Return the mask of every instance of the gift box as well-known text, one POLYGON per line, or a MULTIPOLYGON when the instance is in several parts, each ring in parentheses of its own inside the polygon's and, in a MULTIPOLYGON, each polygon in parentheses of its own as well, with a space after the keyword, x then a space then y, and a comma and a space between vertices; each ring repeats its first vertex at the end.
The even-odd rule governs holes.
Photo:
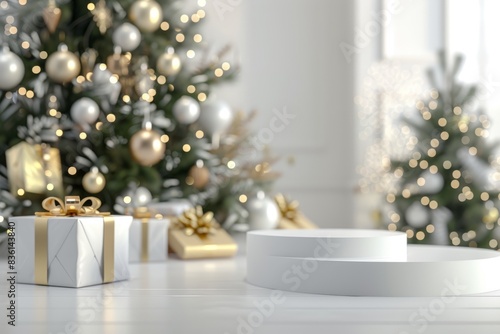
POLYGON ((60 156, 59 150, 46 144, 30 144, 26 142, 20 142, 7 150, 6 155, 8 176, 11 193, 15 196, 27 194, 36 194, 58 196, 62 195, 63 191, 63 187, 60 156))
POLYGON ((184 212, 189 209, 193 208, 193 205, 187 199, 182 199, 170 200, 172 201, 162 202, 150 203, 147 207, 151 212, 156 214, 160 214, 165 217, 169 217, 171 218, 179 216, 184 212))
POLYGON ((173 222, 172 226, 169 230, 169 244, 172 249, 180 258, 185 259, 223 257, 235 256, 238 248, 237 244, 227 232, 221 228, 213 218, 213 212, 203 213, 201 207, 196 207, 186 211, 173 222))
POLYGON ((78 198, 66 197, 65 205, 61 200, 51 197, 44 201, 42 206, 51 212, 39 213, 35 216, 11 217, 10 221, 15 224, 17 283, 23 283, 69 287, 81 287, 129 279, 129 273, 128 263, 129 257, 128 250, 129 228, 133 217, 127 216, 110 216, 96 211, 100 204, 99 200, 92 198, 93 205, 86 207, 81 205, 90 198, 86 198, 81 203, 78 198))
POLYGON ((163 261, 167 260, 168 254, 168 228, 170 223, 169 219, 163 219, 151 218, 151 214, 144 207, 143 210, 138 209, 134 214, 134 219, 131 224, 130 228, 129 243, 129 258, 130 262, 148 262, 163 261))
POLYGON ((315 229, 319 227, 312 222, 304 215, 299 210, 299 205, 298 201, 290 201, 285 198, 282 194, 275 195, 275 200, 277 204, 281 214, 281 218, 277 228, 280 229, 315 229))

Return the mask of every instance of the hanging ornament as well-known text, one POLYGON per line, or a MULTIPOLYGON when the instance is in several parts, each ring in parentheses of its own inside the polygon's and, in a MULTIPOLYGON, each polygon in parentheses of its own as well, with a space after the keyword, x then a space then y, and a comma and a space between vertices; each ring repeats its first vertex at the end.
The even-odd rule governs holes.
POLYGON ((91 72, 94 68, 96 61, 98 53, 95 49, 87 49, 80 57, 82 68, 82 75, 87 76, 87 74, 91 72))
POLYGON ((103 174, 99 172, 98 168, 96 167, 92 167, 91 171, 90 171, 83 176, 82 183, 84 189, 89 193, 93 194, 101 192, 104 188, 106 184, 106 180, 103 174))
POLYGON ((200 112, 200 106, 198 102, 193 98, 189 96, 183 96, 175 102, 172 109, 175 119, 181 124, 187 125, 195 122, 199 118, 200 112))
POLYGON ((202 160, 198 160, 195 165, 191 167, 188 173, 188 177, 186 181, 189 184, 193 186, 197 189, 202 189, 206 187, 210 180, 210 172, 207 167, 205 167, 202 160))
POLYGON ((147 127, 140 130, 134 134, 131 138, 129 143, 129 147, 131 152, 132 158, 142 166, 151 166, 157 163, 163 159, 165 153, 166 145, 161 140, 161 136, 155 131, 147 127))
POLYGON ((106 63, 107 68, 110 72, 119 76, 119 77, 126 76, 129 74, 130 59, 126 56, 121 54, 121 47, 115 47, 113 55, 108 56, 106 63))
POLYGON ((163 19, 163 13, 162 8, 156 1, 150 0, 139 0, 134 2, 130 8, 129 13, 129 18, 141 31, 146 32, 154 32, 159 28, 161 23, 163 19))
POLYGON ((408 208, 405 213, 405 218, 409 225, 415 228, 422 228, 429 223, 430 217, 428 211, 419 201, 414 201, 408 208))
POLYGON ((141 63, 139 72, 135 77, 135 87, 136 93, 140 96, 141 96, 150 92, 148 91, 154 87, 154 80, 150 73, 149 74, 147 63, 141 63))
POLYGON ((112 38, 114 45, 119 47, 126 52, 135 50, 139 46, 141 42, 141 34, 137 27, 130 23, 126 22, 116 28, 116 29, 113 33, 112 38))
POLYGON ((421 176, 425 181, 424 185, 420 186, 419 191, 421 193, 431 194, 435 194, 439 192, 443 189, 444 184, 444 180, 443 176, 439 173, 434 173, 436 174, 431 173, 428 169, 421 174, 421 176))
POLYGON ((60 8, 57 7, 55 0, 49 0, 48 5, 46 8, 44 8, 42 13, 43 19, 46 25, 48 30, 50 33, 54 33, 56 30, 61 18, 62 13, 60 8))
POLYGON ((8 47, 4 46, 5 47, 0 47, 0 71, 1 75, 0 80, 0 90, 9 90, 15 88, 22 80, 24 76, 25 71, 23 63, 20 57, 14 53, 10 51, 8 47))
POLYGON ((84 124, 88 125, 92 124, 97 121, 100 113, 100 109, 98 105, 95 101, 90 98, 86 97, 82 97, 72 104, 70 112, 72 119, 77 123, 82 125, 84 124))
POLYGON ((132 203, 135 208, 144 207, 150 204, 152 200, 152 195, 150 191, 147 188, 143 187, 138 187, 133 193, 131 197, 132 203))
POLYGON ((249 198, 246 203, 245 206, 248 212, 247 222, 250 230, 273 229, 277 227, 279 222, 281 218, 281 214, 279 209, 274 199, 267 197, 263 191, 259 191, 257 194, 249 198))
POLYGON ((99 1, 91 12, 93 16, 93 19, 99 29, 99 30, 101 34, 105 34, 108 28, 111 26, 112 22, 112 18, 111 11, 106 5, 106 4, 105 0, 99 0, 99 1))
POLYGON ((217 100, 210 97, 207 101, 201 104, 201 109, 198 124, 201 130, 206 134, 211 137, 214 148, 218 148, 221 135, 225 133, 231 125, 233 121, 233 113, 230 107, 226 102, 217 100))
POLYGON ((52 80, 57 83, 64 83, 68 82, 77 77, 80 72, 81 67, 80 62, 77 56, 71 52, 69 52, 67 46, 63 44, 61 44, 58 51, 50 55, 47 60, 45 66, 48 77, 52 80))
POLYGON ((159 56, 157 60, 156 66, 157 72, 166 76, 173 76, 179 73, 181 66, 181 61, 178 55, 174 51, 173 47, 169 47, 166 52, 159 56))

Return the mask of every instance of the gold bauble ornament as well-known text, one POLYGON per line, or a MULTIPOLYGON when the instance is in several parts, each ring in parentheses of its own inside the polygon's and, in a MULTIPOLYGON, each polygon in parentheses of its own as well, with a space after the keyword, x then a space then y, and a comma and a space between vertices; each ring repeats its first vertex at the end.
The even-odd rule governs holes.
POLYGON ((152 0, 138 0, 131 5, 129 12, 129 18, 141 31, 146 32, 153 32, 157 30, 163 20, 163 13, 162 8, 156 1, 152 0))
POLYGON ((46 71, 49 78, 53 81, 57 83, 64 83, 68 82, 77 77, 80 72, 81 67, 79 58, 73 53, 68 51, 67 45, 61 45, 58 51, 50 55, 47 60, 45 66, 46 71))
POLYGON ((133 159, 141 165, 144 166, 151 166, 157 163, 163 159, 165 153, 166 145, 161 140, 161 136, 156 132, 150 129, 145 128, 140 130, 131 137, 129 144, 130 151, 133 159))
POLYGON ((181 61, 178 55, 171 50, 170 50, 158 57, 156 65, 157 72, 166 76, 172 76, 178 74, 181 68, 181 61))
POLYGON ((194 165, 190 169, 188 173, 189 184, 198 189, 202 189, 206 187, 210 180, 210 172, 207 167, 194 165))
POLYGON ((103 174, 99 172, 97 168, 93 167, 90 172, 86 173, 83 177, 82 182, 83 187, 88 193, 92 193, 93 194, 101 192, 104 188, 106 184, 106 180, 103 174))

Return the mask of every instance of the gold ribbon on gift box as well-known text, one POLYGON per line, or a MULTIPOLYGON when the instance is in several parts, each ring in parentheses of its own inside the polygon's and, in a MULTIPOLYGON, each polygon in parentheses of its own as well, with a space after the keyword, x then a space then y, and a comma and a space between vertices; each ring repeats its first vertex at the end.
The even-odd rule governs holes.
POLYGON ((183 259, 233 256, 238 249, 237 245, 228 233, 220 227, 214 218, 214 214, 210 212, 203 213, 201 206, 187 210, 181 215, 174 220, 172 227, 169 231, 169 244, 176 254, 183 259))
POLYGON ((42 207, 48 212, 35 212, 35 284, 48 285, 48 219, 51 217, 98 216, 103 218, 104 225, 103 260, 104 273, 103 282, 106 283, 114 281, 114 218, 109 217, 110 212, 99 212, 98 210, 101 205, 101 201, 95 197, 87 197, 81 200, 79 196, 66 196, 64 200, 56 197, 48 197, 42 203, 42 207), (90 201, 90 205, 84 205, 90 201))
POLYGON ((134 208, 133 217, 141 220, 141 261, 146 262, 149 260, 149 221, 152 215, 147 207, 138 207, 134 208))
POLYGON ((318 226, 313 223, 302 214, 299 209, 299 202, 295 200, 290 202, 283 194, 278 194, 274 197, 280 211, 282 218, 277 228, 284 229, 316 229, 318 226))

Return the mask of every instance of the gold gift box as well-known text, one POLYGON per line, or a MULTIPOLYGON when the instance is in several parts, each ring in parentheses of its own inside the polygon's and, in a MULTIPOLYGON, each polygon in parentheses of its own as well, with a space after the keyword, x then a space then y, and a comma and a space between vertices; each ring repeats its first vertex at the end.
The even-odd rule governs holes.
POLYGON ((305 216, 302 213, 298 212, 293 220, 283 217, 281 219, 278 225, 279 230, 280 229, 317 229, 318 227, 317 225, 312 222, 305 216))
POLYGON ((15 196, 20 196, 24 194, 39 194, 55 196, 62 196, 63 192, 63 187, 61 167, 60 153, 58 149, 45 144, 30 144, 26 142, 20 142, 7 150, 6 153, 8 176, 11 193, 15 196))
POLYGON ((182 259, 212 258, 217 257, 230 257, 236 254, 238 247, 237 245, 230 235, 224 229, 217 229, 215 233, 201 236, 196 234, 188 235, 181 229, 170 228, 169 231, 168 243, 170 248, 182 259))

